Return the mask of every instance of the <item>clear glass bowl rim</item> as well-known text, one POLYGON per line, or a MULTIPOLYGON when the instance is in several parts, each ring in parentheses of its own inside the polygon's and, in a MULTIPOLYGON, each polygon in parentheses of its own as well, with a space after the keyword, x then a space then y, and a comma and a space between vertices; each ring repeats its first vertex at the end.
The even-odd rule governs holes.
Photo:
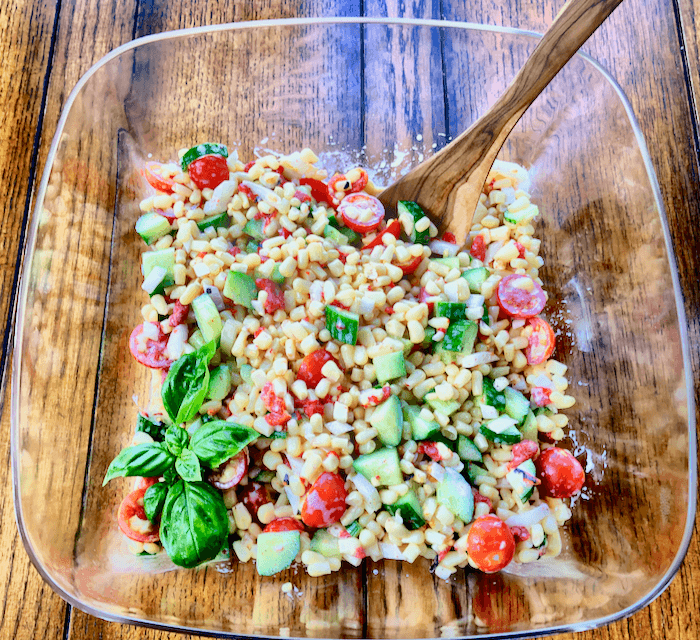
MULTIPOLYGON (((24 528, 19 491, 19 441, 17 429, 19 410, 19 396, 13 392, 20 385, 21 348, 29 282, 26 271, 27 257, 33 255, 36 242, 40 208, 43 203, 52 167, 69 113, 78 94, 98 70, 122 54, 143 45, 160 41, 219 32, 265 27, 352 24, 398 25, 461 29, 542 38, 539 32, 502 26, 444 20, 370 17, 319 17, 307 18, 273 19, 220 24, 168 31, 135 39, 112 50, 92 66, 79 80, 65 102, 49 151, 37 194, 23 254, 14 327, 11 408, 11 454, 13 491, 16 519, 21 539, 32 563, 46 583, 67 603, 90 615, 113 622, 138 625, 159 630, 226 638, 243 636, 178 625, 173 626, 105 613, 85 604, 62 589, 38 561, 24 528)), ((683 537, 678 551, 671 566, 651 591, 638 602, 615 613, 586 623, 553 626, 541 629, 478 636, 485 638, 523 638, 594 629, 627 617, 647 606, 665 590, 677 573, 687 553, 694 528, 697 497, 697 452, 695 403, 686 315, 667 217, 654 167, 642 132, 629 100, 617 81, 595 58, 580 50, 576 55, 593 65, 611 85, 623 105, 640 151, 662 225, 664 240, 672 278, 681 342, 688 410, 689 460, 689 498, 683 537)))

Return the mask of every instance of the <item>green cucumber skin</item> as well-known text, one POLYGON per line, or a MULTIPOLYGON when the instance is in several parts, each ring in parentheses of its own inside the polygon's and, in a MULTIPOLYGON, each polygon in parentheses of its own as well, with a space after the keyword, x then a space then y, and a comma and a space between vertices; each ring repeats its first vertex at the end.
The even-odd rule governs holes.
POLYGON ((435 303, 435 317, 446 317, 452 321, 461 320, 466 320, 466 303, 460 302, 453 302, 439 301, 435 303))
POLYGON ((401 497, 391 505, 385 505, 385 509, 393 516, 400 510, 401 516, 407 529, 412 530, 418 529, 425 524, 425 521, 420 503, 414 490, 410 489, 408 493, 401 497))
POLYGON ((230 225, 230 218, 227 213, 219 213, 196 223, 201 233, 210 227, 215 229, 222 228, 228 228, 230 225))
POLYGON ((527 416, 530 409, 530 404, 528 399, 520 392, 510 387, 506 387, 504 390, 505 402, 505 411, 507 415, 516 420, 519 426, 523 424, 527 416))
POLYGON ((397 378, 406 377, 405 359, 402 351, 378 356, 373 359, 377 380, 381 384, 397 378))
POLYGON ((141 216, 137 221, 135 227, 136 231, 147 245, 151 245, 162 237, 171 232, 172 228, 170 224, 166 218, 154 212, 148 212, 141 216))
POLYGON ((399 464, 400 463, 397 450, 393 447, 386 447, 368 454, 360 455, 353 463, 354 469, 371 481, 374 479, 378 481, 380 485, 391 486, 403 482, 403 476, 399 464))
POLYGON ((346 344, 355 345, 357 341, 357 335, 359 328, 359 315, 355 313, 330 305, 326 305, 325 312, 326 328, 330 333, 333 339, 346 344))
POLYGON ((472 440, 463 435, 458 436, 457 452, 461 460, 465 462, 470 462, 483 463, 483 455, 472 440))
POLYGON ((483 424, 480 427, 480 432, 489 440, 498 444, 516 444, 522 440, 522 434, 518 431, 516 427, 512 427, 501 433, 496 433, 490 430, 487 425, 483 424))
POLYGON ((463 272, 461 277, 465 278, 469 284, 470 292, 478 294, 481 292, 481 287, 489 275, 488 269, 485 267, 478 267, 469 269, 463 272))
POLYGON ((252 305, 252 301, 257 299, 258 291, 255 281, 252 277, 244 273, 233 271, 232 270, 228 273, 223 292, 223 295, 232 300, 235 304, 240 304, 251 310, 253 309, 252 305))
POLYGON ((377 430, 379 438, 385 446, 398 446, 402 440, 404 418, 401 406, 401 402, 397 396, 391 396, 373 410, 368 422, 377 430))
POLYGON ((210 342, 216 340, 220 337, 223 326, 220 316, 215 304, 212 299, 208 294, 204 293, 193 300, 192 306, 197 322, 199 328, 205 341, 210 342))
MULTIPOLYGON (((419 220, 425 216, 425 214, 421 207, 417 203, 410 201, 399 201, 397 204, 397 215, 400 216, 404 213, 411 215, 415 224, 419 220)), ((411 234, 411 241, 417 244, 427 245, 430 241, 429 228, 418 233, 414 228, 411 234)))

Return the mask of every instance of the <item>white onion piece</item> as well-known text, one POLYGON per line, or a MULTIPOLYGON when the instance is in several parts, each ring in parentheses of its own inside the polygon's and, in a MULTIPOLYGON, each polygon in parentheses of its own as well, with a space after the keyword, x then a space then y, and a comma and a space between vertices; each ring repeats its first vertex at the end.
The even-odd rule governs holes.
POLYGON ((271 196, 273 196, 273 200, 277 197, 275 193, 270 189, 259 184, 248 180, 243 180, 242 184, 248 187, 254 194, 258 196, 264 200, 266 200, 271 196))
POLYGON ((515 189, 511 187, 506 187, 501 190, 504 195, 506 199, 504 204, 508 205, 515 201, 515 189))
POLYGON ((293 492, 288 486, 284 486, 284 490, 290 505, 294 513, 297 514, 300 512, 300 505, 301 501, 300 497, 293 493, 293 492))
POLYGON ((227 210, 228 205, 237 189, 237 184, 235 180, 225 180, 218 185, 214 190, 211 197, 203 206, 203 210, 205 214, 215 214, 222 213, 227 210))
POLYGON ((219 313, 225 309, 225 304, 222 295, 220 291, 216 286, 212 285, 205 285, 204 290, 212 299, 219 313))
POLYGON ((357 490, 362 496, 364 500, 366 509, 371 513, 378 511, 382 505, 381 499, 378 491, 365 476, 358 473, 351 477, 350 479, 354 484, 357 490))
POLYGON ((290 456, 286 456, 287 458, 288 464, 292 471, 294 475, 300 476, 304 464, 304 460, 300 458, 290 456))
MULTIPOLYGON (((488 429, 497 434, 501 433, 507 429, 517 424, 516 420, 507 416, 502 416, 502 417, 494 419, 487 423, 486 425, 488 429)), ((483 414, 483 407, 482 405, 482 416, 483 414)))
POLYGON ((481 352, 477 352, 464 356, 461 361, 461 366, 468 368, 490 363, 498 359, 495 355, 486 351, 481 352))
POLYGON ((441 240, 432 240, 429 245, 430 249, 437 257, 454 256, 459 252, 460 246, 459 245, 441 240))
POLYGON ((439 483, 444 477, 446 472, 444 467, 439 464, 433 461, 428 467, 428 473, 439 483))
POLYGON ((444 284, 444 292, 447 296, 449 301, 454 302, 459 302, 459 277, 458 279, 444 284))
POLYGON ((503 246, 503 242, 497 241, 499 242, 493 242, 489 244, 485 255, 484 264, 492 262, 496 254, 503 246))
POLYGON ((178 324, 170 333, 165 351, 165 355, 172 360, 176 360, 182 356, 188 335, 188 330, 186 324, 178 324))
POLYGON ((150 273, 146 276, 142 285, 142 289, 147 293, 150 294, 158 287, 165 277, 166 273, 166 269, 160 266, 154 266, 150 273))
POLYGON ((538 506, 530 510, 521 512, 514 515, 505 520, 505 524, 510 527, 515 526, 519 526, 530 527, 538 523, 550 514, 549 506, 545 503, 543 503, 538 506))
POLYGON ((387 559, 396 560, 405 560, 406 558, 400 550, 398 546, 394 544, 386 542, 378 542, 379 546, 382 553, 383 558, 387 559))
POLYGON ((367 315, 373 312, 375 308, 375 304, 373 298, 364 296, 360 299, 359 308, 359 313, 362 315, 367 315))
POLYGON ((349 432, 353 430, 353 426, 344 422, 336 421, 330 421, 325 424, 325 427, 334 435, 338 436, 349 432))
POLYGON ((320 280, 316 280, 311 283, 309 292, 309 296, 312 301, 322 301, 324 283, 320 280))
POLYGON ((555 389, 553 383, 548 376, 543 373, 539 373, 535 378, 532 383, 532 387, 533 386, 541 387, 549 389, 555 389))
POLYGON ((227 159, 227 165, 230 171, 234 169, 236 164, 239 160, 238 148, 230 151, 227 159))
POLYGON ((480 294, 471 294, 467 301, 467 307, 470 308, 482 307, 485 302, 484 296, 480 294))
POLYGON ((264 307, 262 303, 258 300, 254 300, 250 302, 253 309, 257 314, 261 316, 264 315, 264 307))
POLYGON ((485 404, 480 406, 481 412, 483 419, 488 420, 493 420, 498 418, 498 410, 494 407, 485 404))

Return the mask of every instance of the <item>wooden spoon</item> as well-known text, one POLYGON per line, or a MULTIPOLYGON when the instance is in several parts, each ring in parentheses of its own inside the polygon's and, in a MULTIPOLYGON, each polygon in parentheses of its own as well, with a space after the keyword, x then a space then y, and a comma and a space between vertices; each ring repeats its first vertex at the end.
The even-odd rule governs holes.
POLYGON ((468 129, 443 149, 382 191, 379 198, 388 209, 395 209, 398 200, 411 200, 416 202, 426 211, 441 230, 454 232, 458 243, 463 244, 471 227, 472 218, 489 171, 506 138, 526 110, 567 62, 618 5, 623 0, 568 0, 514 79, 496 103, 468 129))

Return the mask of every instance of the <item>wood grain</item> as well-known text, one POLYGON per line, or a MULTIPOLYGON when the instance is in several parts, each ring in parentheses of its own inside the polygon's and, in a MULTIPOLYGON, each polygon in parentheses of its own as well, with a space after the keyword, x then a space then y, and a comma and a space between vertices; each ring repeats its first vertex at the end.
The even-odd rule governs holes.
MULTIPOLYGON (((679 42, 672 2, 628 0, 586 47, 614 73, 629 96, 647 138, 671 223, 694 345, 698 345, 700 294, 694 285, 696 257, 700 252, 697 224, 698 178, 697 161, 691 144, 683 144, 692 128, 686 83, 678 61, 679 42)), ((215 4, 193 1, 182 3, 90 2, 62 4, 40 156, 44 158, 68 89, 101 54, 135 36, 200 24, 257 18, 357 13, 359 6, 340 3, 337 7, 325 3, 259 2, 252 6, 248 3, 221 2, 215 4)), ((16 162, 33 137, 39 111, 38 92, 44 69, 54 14, 53 4, 26 4, 14 16, 32 16, 32 20, 0 22, 11 36, 1 40, 9 46, 7 58, 24 74, 21 83, 2 83, 13 118, 4 119, 4 144, 14 145, 0 152, 3 181, 12 187, 12 203, 21 201, 30 166, 16 162)), ((3 439, 6 475, 1 477, 3 488, 0 552, 4 561, 1 583, 7 593, 0 629, 0 637, 62 637, 66 607, 31 568, 15 531, 9 496, 9 460, 7 440, 3 439)), ((636 637, 664 637, 671 640, 686 640, 700 636, 699 624, 694 615, 700 601, 697 584, 700 577, 700 551, 696 536, 679 576, 656 602, 626 621, 575 636, 589 640, 626 640, 636 637)), ((493 0, 488 2, 442 2, 444 18, 512 25, 541 30, 550 23, 561 3, 541 1, 534 5, 493 0)), ((183 636, 105 622, 73 610, 66 630, 68 638, 171 639, 183 636)), ((14 271, 20 223, 16 205, 5 208, 2 240, 7 262, 2 264, 2 292, 7 292, 8 275, 14 271)), ((364 2, 366 14, 422 12, 413 15, 433 15, 435 6, 364 2)), ((682 2, 686 42, 697 47, 693 6, 682 2)), ((700 386, 698 351, 692 351, 696 388, 700 386)), ((9 413, 6 401, 2 424, 6 439, 9 429, 9 413)), ((431 98, 419 93, 414 103, 425 109, 431 98)), ((4 295, 0 305, 7 305, 8 295, 4 295)))

